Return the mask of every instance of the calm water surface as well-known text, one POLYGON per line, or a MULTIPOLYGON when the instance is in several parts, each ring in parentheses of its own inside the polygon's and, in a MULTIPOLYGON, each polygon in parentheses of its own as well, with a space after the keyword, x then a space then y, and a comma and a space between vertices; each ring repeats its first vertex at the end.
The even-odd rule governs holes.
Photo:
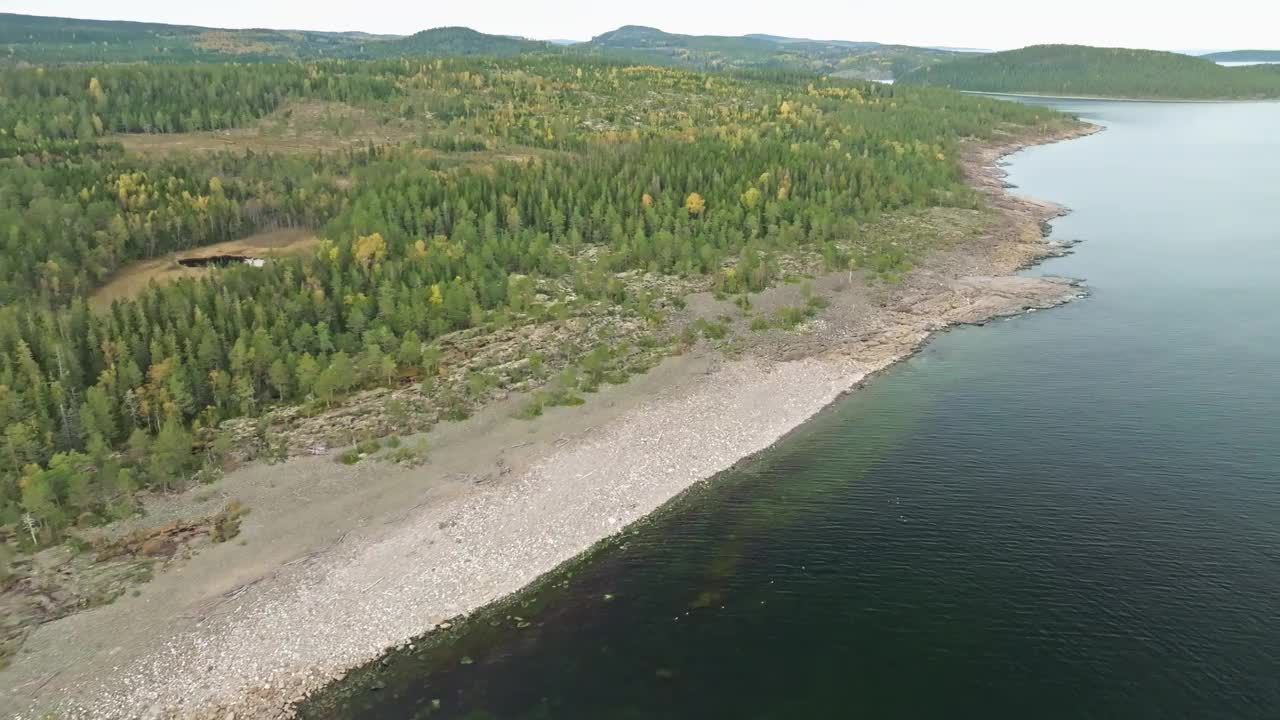
POLYGON ((1085 278, 1093 297, 1064 308, 946 334, 914 358, 835 406, 760 458, 691 493, 647 524, 524 601, 466 629, 448 646, 390 658, 337 695, 337 706, 309 708, 312 717, 395 718, 1280 718, 1280 216, 1280 104, 1189 105, 1073 102, 1059 106, 1109 127, 1105 134, 1015 155, 1009 179, 1026 193, 1062 202, 1076 211, 1055 224, 1056 236, 1085 240, 1077 254, 1031 271, 1085 278))

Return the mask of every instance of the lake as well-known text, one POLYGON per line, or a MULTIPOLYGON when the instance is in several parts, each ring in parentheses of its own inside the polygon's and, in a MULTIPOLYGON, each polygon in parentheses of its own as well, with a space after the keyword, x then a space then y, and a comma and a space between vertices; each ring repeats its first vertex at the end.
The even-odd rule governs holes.
POLYGON ((1010 181, 1028 194, 1061 202, 1075 211, 1054 224, 1054 236, 1083 240, 1076 254, 1028 271, 1084 278, 1093 295, 1070 306, 942 335, 915 357, 836 404, 762 456, 690 492, 653 518, 482 624, 471 624, 448 644, 390 656, 359 685, 347 685, 336 708, 307 707, 303 716, 369 718, 1263 718, 1280 712, 1280 190, 1280 104, 1187 104, 1072 101, 1056 105, 1109 128, 1090 138, 1025 151, 1012 158, 1010 181))

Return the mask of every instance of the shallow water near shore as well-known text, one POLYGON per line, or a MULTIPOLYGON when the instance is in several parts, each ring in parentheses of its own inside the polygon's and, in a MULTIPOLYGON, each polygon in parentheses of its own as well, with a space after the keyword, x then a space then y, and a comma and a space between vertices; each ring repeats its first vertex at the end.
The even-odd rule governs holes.
POLYGON ((1160 104, 1075 101, 1055 105, 1109 127, 1104 134, 1016 154, 1009 169, 1018 192, 1063 203, 1075 211, 1054 224, 1054 237, 1085 240, 1076 254, 1028 271, 1084 278, 1093 296, 1064 308, 951 332, 833 406, 764 454, 686 494, 652 519, 484 621, 467 624, 446 644, 388 656, 381 668, 322 704, 302 709, 306 717, 395 718, 1268 717, 1280 706, 1280 508, 1280 222, 1280 104, 1160 104))

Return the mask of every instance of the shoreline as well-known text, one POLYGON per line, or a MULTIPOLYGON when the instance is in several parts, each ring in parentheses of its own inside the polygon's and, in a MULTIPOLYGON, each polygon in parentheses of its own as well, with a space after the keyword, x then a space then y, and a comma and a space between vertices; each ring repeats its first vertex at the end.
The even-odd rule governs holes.
POLYGON ((1188 98, 1184 99, 1174 98, 1151 98, 1112 96, 1078 96, 1047 94, 1023 92, 1001 92, 966 90, 959 90, 962 94, 1001 98, 1029 98, 1045 100, 1059 100, 1146 103, 1177 104, 1195 104, 1272 103, 1280 102, 1280 98, 1240 98, 1236 99, 1226 98, 1222 99, 1188 98))
MULTIPOLYGON (((1000 159, 1021 149, 1091 134, 1101 127, 1083 124, 1059 132, 973 147, 962 162, 969 181, 1001 215, 1000 227, 982 248, 963 247, 916 270, 882 307, 871 307, 836 274, 821 281, 835 294, 810 335, 731 360, 711 351, 671 359, 625 386, 603 392, 582 409, 561 409, 536 429, 511 430, 510 418, 486 417, 457 429, 460 456, 488 447, 483 466, 497 469, 479 476, 475 458, 445 456, 417 474, 463 476, 454 485, 415 490, 424 500, 410 508, 392 493, 384 505, 345 509, 356 521, 325 547, 299 549, 297 557, 264 561, 264 572, 217 595, 219 600, 187 625, 171 621, 160 643, 131 648, 95 646, 97 666, 57 672, 34 690, 35 713, 51 709, 66 717, 102 718, 131 717, 289 717, 296 702, 393 648, 509 596, 641 520, 692 487, 757 455, 874 375, 912 356, 939 330, 1068 302, 1081 292, 1069 279, 1012 276, 1013 272, 1058 252, 1041 237, 1040 224, 1064 213, 1060 206, 1014 195, 1004 185, 1000 159), (496 428, 480 445, 466 446, 466 436, 496 428)), ((41 629, 34 644, 36 653, 54 654, 60 643, 79 642, 113 618, 147 614, 139 600, 89 611, 41 629)), ((332 472, 332 459, 298 459, 260 474, 332 472)), ((422 477, 375 466, 358 471, 368 482, 415 481, 422 477)))

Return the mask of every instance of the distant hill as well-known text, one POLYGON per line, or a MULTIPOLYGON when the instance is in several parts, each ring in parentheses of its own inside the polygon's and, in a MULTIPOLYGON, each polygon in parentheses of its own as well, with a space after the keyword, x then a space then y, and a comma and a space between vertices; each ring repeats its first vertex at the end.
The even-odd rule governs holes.
POLYGON ((36 62, 70 62, 168 60, 280 59, 333 56, 344 57, 365 55, 365 45, 375 45, 390 38, 362 33, 341 33, 256 29, 221 29, 139 22, 85 20, 0 13, 0 60, 36 62))
POLYGON ((889 80, 906 71, 952 59, 955 53, 942 50, 866 42, 813 40, 764 34, 740 36, 703 36, 668 33, 655 28, 630 25, 602 34, 574 48, 584 51, 628 56, 709 69, 770 68, 801 70, 874 80, 889 80))
POLYGON ((550 50, 552 43, 505 36, 488 35, 465 27, 441 27, 422 31, 407 37, 390 40, 384 45, 373 47, 374 52, 383 55, 486 55, 503 56, 550 50))
POLYGON ((1217 62, 1280 62, 1280 50, 1235 50, 1205 54, 1199 57, 1217 62))
POLYGON ((1065 45, 1044 45, 1003 52, 970 56, 913 70, 898 79, 902 83, 946 86, 961 90, 1055 95, 1166 99, 1255 99, 1280 97, 1280 72, 1269 66, 1227 68, 1209 60, 1171 52, 1065 45))
POLYGON ((507 55, 551 49, 550 43, 481 33, 467 28, 455 27, 437 28, 406 36, 373 35, 359 32, 321 32, 261 29, 222 29, 140 22, 84 20, 0 13, 0 61, 41 63, 64 62, 199 61, 309 59, 326 58, 379 58, 403 55, 507 55))
POLYGON ((749 34, 742 37, 767 40, 776 43, 812 43, 858 49, 863 49, 881 46, 881 43, 868 41, 816 40, 801 38, 794 38, 774 35, 762 34, 749 34))
POLYGON ((941 50, 956 53, 981 53, 983 54, 995 52, 989 48, 974 48, 962 47, 940 46, 931 46, 929 49, 941 50))
POLYGON ((223 29, 139 22, 83 20, 0 13, 0 63, 56 63, 166 61, 264 61, 331 58, 371 59, 420 55, 480 55, 507 56, 529 52, 578 53, 640 62, 673 64, 702 69, 768 69, 795 70, 862 79, 889 80, 912 70, 956 58, 952 51, 859 41, 827 41, 769 35, 727 36, 678 35, 647 26, 624 26, 586 42, 546 41, 486 34, 464 27, 434 28, 406 36, 262 29, 223 29))
POLYGON ((757 37, 737 36, 697 36, 668 33, 652 27, 628 25, 595 37, 587 44, 597 48, 606 48, 632 50, 643 50, 696 51, 710 53, 732 53, 743 57, 759 55, 761 59, 778 51, 778 43, 757 37))

